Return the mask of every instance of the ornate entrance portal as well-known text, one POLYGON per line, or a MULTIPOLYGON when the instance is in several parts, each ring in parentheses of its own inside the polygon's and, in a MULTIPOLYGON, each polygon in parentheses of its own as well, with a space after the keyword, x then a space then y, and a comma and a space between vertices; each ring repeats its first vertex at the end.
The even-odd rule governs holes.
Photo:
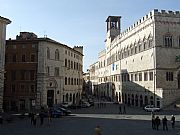
POLYGON ((54 90, 48 90, 47 93, 47 103, 48 107, 53 107, 54 101, 54 90))

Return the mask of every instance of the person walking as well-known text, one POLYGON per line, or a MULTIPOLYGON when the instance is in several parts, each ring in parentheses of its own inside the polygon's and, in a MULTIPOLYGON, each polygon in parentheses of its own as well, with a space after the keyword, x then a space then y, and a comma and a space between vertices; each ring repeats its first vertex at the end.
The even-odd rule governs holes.
POLYGON ((40 115, 39 113, 40 119, 40 125, 42 126, 44 122, 44 112, 41 111, 40 115))
POLYGON ((95 129, 95 135, 102 135, 101 130, 99 125, 97 125, 97 127, 95 129))
POLYGON ((126 108, 124 104, 123 109, 123 113, 126 114, 126 108))
POLYGON ((163 119, 162 118, 163 130, 169 131, 168 130, 167 123, 167 119, 165 115, 163 119))
POLYGON ((3 123, 3 119, 1 115, 0 116, 0 125, 4 124, 3 123))
POLYGON ((119 104, 119 114, 122 114, 121 104, 119 104))
POLYGON ((172 115, 171 120, 172 129, 176 128, 175 127, 175 117, 176 116, 172 115))
POLYGON ((31 120, 29 121, 31 121, 31 125, 33 125, 34 121, 34 113, 32 113, 28 114, 31 116, 29 116, 31 120))
POLYGON ((33 125, 36 126, 37 120, 37 114, 36 113, 34 114, 33 125))
POLYGON ((155 121, 156 130, 159 130, 160 123, 160 119, 159 116, 156 116, 155 121))
POLYGON ((153 113, 152 115, 152 129, 156 129, 155 119, 155 115, 153 113))

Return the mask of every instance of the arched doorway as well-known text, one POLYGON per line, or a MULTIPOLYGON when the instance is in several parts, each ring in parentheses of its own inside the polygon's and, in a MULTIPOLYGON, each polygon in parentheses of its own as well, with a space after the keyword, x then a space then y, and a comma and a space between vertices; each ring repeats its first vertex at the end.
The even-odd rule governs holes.
POLYGON ((148 97, 146 95, 144 99, 145 103, 144 101, 145 105, 148 105, 148 97))
POLYGON ((69 101, 72 102, 72 94, 70 93, 69 101))
POLYGON ((52 107, 54 104, 54 90, 48 90, 47 93, 47 103, 48 107, 52 107))
POLYGON ((131 98, 132 96, 131 100, 131 104, 134 105, 134 94, 132 94, 131 98))
POLYGON ((140 107, 143 107, 143 98, 141 94, 140 97, 140 107))
POLYGON ((66 97, 66 102, 68 102, 68 101, 69 96, 67 92, 66 97))
POLYGON ((75 94, 73 94, 73 104, 75 104, 75 94))
POLYGON ((128 105, 130 105, 130 95, 128 93, 128 105))
POLYGON ((127 104, 127 94, 125 92, 125 104, 127 104))
POLYGON ((138 95, 136 95, 135 98, 135 106, 138 106, 138 95))

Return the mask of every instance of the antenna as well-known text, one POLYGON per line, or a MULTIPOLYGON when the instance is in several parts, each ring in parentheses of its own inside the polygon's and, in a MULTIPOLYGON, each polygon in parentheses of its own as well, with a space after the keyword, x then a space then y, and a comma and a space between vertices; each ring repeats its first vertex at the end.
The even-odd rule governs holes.
POLYGON ((44 38, 47 38, 46 31, 44 29, 44 38))

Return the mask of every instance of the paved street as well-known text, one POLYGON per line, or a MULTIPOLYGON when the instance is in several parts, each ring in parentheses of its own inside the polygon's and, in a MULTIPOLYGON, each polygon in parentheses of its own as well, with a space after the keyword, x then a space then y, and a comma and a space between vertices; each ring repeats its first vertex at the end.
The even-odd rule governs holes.
MULTIPOLYGON (((97 108, 95 107, 72 110, 74 115, 65 117, 53 119, 52 123, 48 124, 47 119, 45 120, 45 124, 42 126, 39 125, 39 120, 37 126, 35 127, 30 124, 30 119, 26 118, 22 120, 18 119, 15 119, 12 123, 8 123, 6 122, 1 126, 0 127, 0 135, 40 135, 38 134, 47 135, 94 135, 94 128, 98 125, 100 125, 103 133, 103 135, 145 135, 143 134, 150 135, 180 135, 180 115, 176 115, 177 122, 176 123, 176 129, 172 131, 171 126, 169 121, 168 123, 169 131, 163 131, 162 128, 162 124, 159 131, 152 130, 151 127, 151 117, 150 113, 145 112, 142 110, 138 108, 127 107, 127 114, 125 114, 119 115, 118 112, 117 105, 111 104, 112 105, 108 104, 105 108, 97 108)), ((170 115, 167 115, 167 118, 170 119, 170 115)), ((172 113, 172 110, 171 112, 163 111, 168 113, 172 113)), ((163 113, 160 117, 161 118, 163 117, 163 113)))

